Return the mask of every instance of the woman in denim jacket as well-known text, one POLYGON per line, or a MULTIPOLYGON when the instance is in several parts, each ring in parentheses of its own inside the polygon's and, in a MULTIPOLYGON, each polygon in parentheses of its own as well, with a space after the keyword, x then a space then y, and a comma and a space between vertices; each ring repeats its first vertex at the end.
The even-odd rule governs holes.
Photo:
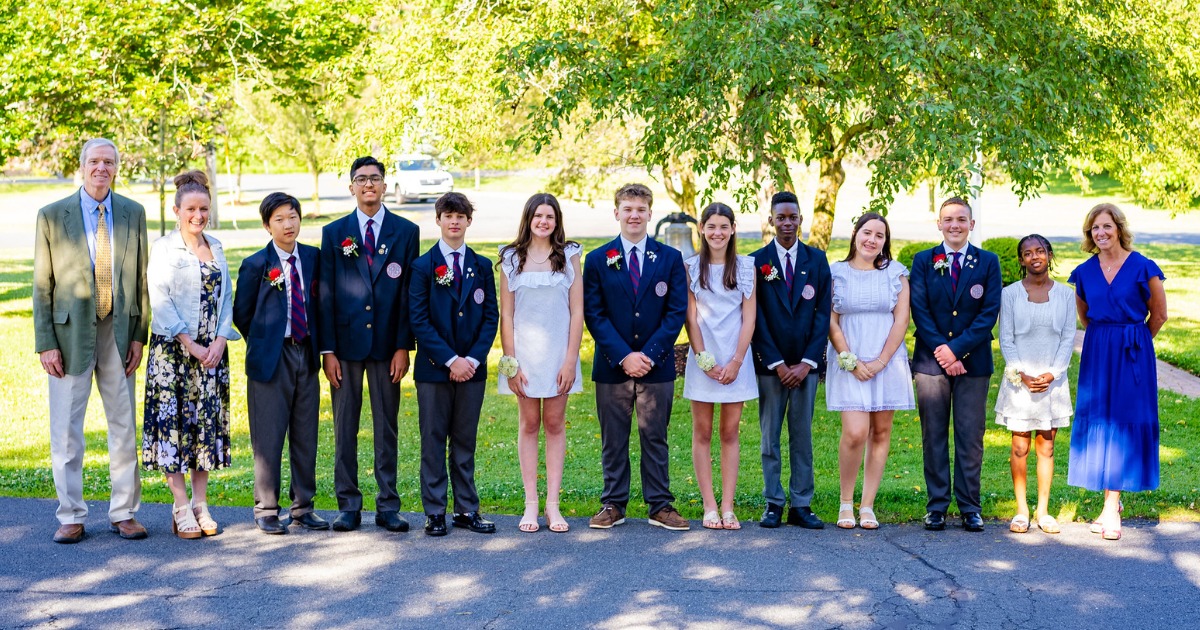
POLYGON ((174 498, 172 531, 182 539, 216 534, 219 528, 207 509, 207 484, 209 471, 230 466, 229 421, 229 373, 226 341, 241 338, 232 327, 232 285, 222 247, 216 239, 203 233, 209 219, 211 198, 206 177, 200 170, 177 175, 174 211, 178 219, 177 229, 155 242, 150 252, 148 279, 152 316, 146 386, 142 456, 145 468, 162 470, 174 498), (185 475, 191 472, 191 501, 185 475))

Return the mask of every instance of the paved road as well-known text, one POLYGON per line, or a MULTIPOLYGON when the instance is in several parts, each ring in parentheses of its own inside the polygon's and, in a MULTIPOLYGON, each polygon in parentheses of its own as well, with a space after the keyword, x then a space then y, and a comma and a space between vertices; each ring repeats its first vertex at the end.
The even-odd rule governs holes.
POLYGON ((915 525, 886 526, 875 532, 786 528, 770 531, 750 524, 740 532, 667 532, 635 520, 608 532, 587 529, 584 519, 571 519, 572 532, 523 534, 515 530, 517 517, 497 517, 501 532, 491 537, 458 530, 433 540, 422 533, 390 534, 369 524, 353 534, 296 531, 280 538, 258 534, 246 508, 216 508, 213 515, 226 526, 220 536, 199 541, 178 541, 168 533, 169 506, 145 505, 139 515, 152 531, 148 541, 124 541, 105 531, 105 504, 92 503, 88 539, 74 547, 52 544, 53 501, 0 498, 0 532, 5 556, 0 569, 0 627, 93 628, 399 627, 514 628, 544 627, 793 628, 1200 628, 1200 523, 1126 523, 1124 540, 1105 543, 1080 524, 1067 525, 1062 535, 1010 535, 1001 524, 989 523, 986 533, 928 532, 915 525))
MULTIPOLYGON (((1083 215, 1095 202, 1115 201, 1125 209, 1138 242, 1190 243, 1200 245, 1200 222, 1194 214, 1171 217, 1168 212, 1143 210, 1119 198, 1098 197, 1085 199, 1049 195, 1020 204, 1012 193, 1002 188, 989 188, 979 203, 978 237, 1022 236, 1034 230, 1056 241, 1079 241, 1083 215)), ((530 189, 517 192, 493 190, 473 191, 465 179, 458 183, 478 209, 469 235, 472 241, 508 241, 515 235, 524 201, 534 190, 540 180, 529 178, 530 189)), ((65 183, 55 188, 0 197, 0 249, 9 256, 32 257, 33 226, 38 208, 70 193, 73 185, 65 183)), ((937 240, 939 236, 923 193, 899 196, 888 213, 893 238, 905 240, 937 240)), ((601 199, 593 206, 564 200, 565 224, 571 237, 599 237, 616 235, 617 229, 609 200, 601 199)), ((308 175, 254 175, 243 178, 244 197, 255 203, 269 191, 285 190, 300 198, 307 213, 313 210, 311 203, 312 181, 308 175)), ((865 172, 851 168, 839 198, 833 233, 834 238, 849 238, 854 220, 869 200, 865 185, 865 172)), ((339 214, 354 207, 345 182, 331 173, 321 178, 322 212, 339 214)), ((432 203, 393 204, 388 205, 419 225, 423 238, 437 238, 432 203)), ((265 242, 266 234, 257 228, 213 232, 227 246, 257 245, 265 242)), ((749 236, 760 232, 761 215, 754 213, 739 214, 738 231, 749 236)), ((257 220, 257 205, 222 209, 222 219, 257 220)), ((137 195, 153 219, 159 215, 157 194, 137 195)), ((302 231, 302 240, 316 244, 320 239, 319 228, 313 226, 302 231)), ((659 199, 654 220, 660 219, 673 209, 665 199, 659 199)), ((799 190, 802 207, 811 208, 812 192, 799 190)), ((523 180, 514 180, 505 185, 520 187, 523 180)), ((223 175, 218 177, 219 187, 227 188, 223 175)))

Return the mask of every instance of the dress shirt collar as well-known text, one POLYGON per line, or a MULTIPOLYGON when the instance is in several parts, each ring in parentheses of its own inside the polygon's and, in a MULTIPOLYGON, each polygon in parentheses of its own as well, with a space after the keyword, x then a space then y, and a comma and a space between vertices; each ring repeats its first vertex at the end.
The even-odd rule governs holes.
POLYGON ((98 201, 91 197, 83 187, 80 187, 79 192, 81 203, 81 209, 90 215, 97 215, 99 204, 103 203, 108 212, 108 215, 111 216, 112 206, 112 193, 110 189, 102 202, 98 201))
POLYGON ((460 263, 461 265, 465 257, 467 247, 465 241, 456 249, 451 248, 447 243, 440 239, 439 238, 438 245, 439 249, 443 256, 446 260, 452 262, 451 254, 456 252, 460 254, 460 263))
MULTIPOLYGON (((948 244, 943 241, 942 245, 946 255, 949 257, 953 254, 957 252, 963 254, 963 259, 965 259, 965 256, 971 244, 969 240, 963 245, 961 249, 957 250, 951 249, 948 244)), ((960 259, 960 263, 962 262, 960 259)))
POLYGON ((386 208, 381 206, 380 210, 372 217, 367 215, 360 209, 356 208, 355 214, 357 219, 360 230, 360 234, 365 238, 367 223, 368 220, 372 220, 374 233, 377 239, 381 231, 381 227, 386 213, 386 208))
POLYGON ((798 238, 793 244, 791 248, 784 248, 776 238, 774 241, 779 261, 782 262, 786 261, 785 254, 790 254, 794 265, 797 261, 800 242, 798 238))
POLYGON ((299 271, 300 268, 300 259, 298 245, 294 245, 293 252, 290 253, 283 250, 276 244, 272 241, 272 247, 274 248, 277 255, 282 263, 287 264, 290 256, 296 256, 296 266, 299 271))
POLYGON ((648 239, 648 236, 643 236, 641 240, 635 243, 627 239, 622 234, 620 238, 625 255, 628 256, 630 251, 633 247, 637 247, 640 255, 645 253, 648 239))

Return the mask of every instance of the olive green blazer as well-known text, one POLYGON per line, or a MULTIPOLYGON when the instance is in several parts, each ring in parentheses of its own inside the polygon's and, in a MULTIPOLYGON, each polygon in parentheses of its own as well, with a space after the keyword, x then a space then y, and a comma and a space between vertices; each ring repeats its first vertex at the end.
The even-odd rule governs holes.
MULTIPOLYGON (((96 315, 94 269, 86 239, 79 191, 38 211, 36 227, 33 290, 33 311, 36 353, 56 349, 61 350, 65 374, 76 375, 83 373, 94 358, 96 347, 96 315)), ((126 356, 131 341, 146 343, 150 313, 146 274, 149 253, 145 211, 141 204, 112 192, 113 246, 113 324, 117 347, 122 357, 126 356)))

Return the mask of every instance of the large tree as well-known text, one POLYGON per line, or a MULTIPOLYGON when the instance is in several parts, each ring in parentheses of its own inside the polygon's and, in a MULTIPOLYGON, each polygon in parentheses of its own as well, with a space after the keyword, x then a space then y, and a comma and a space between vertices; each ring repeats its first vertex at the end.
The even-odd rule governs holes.
POLYGON ((535 35, 510 46, 509 94, 539 94, 525 137, 536 146, 551 140, 563 123, 588 110, 594 120, 636 117, 648 123, 637 149, 646 166, 666 165, 677 156, 688 155, 713 186, 731 186, 747 205, 772 189, 792 188, 789 162, 819 164, 810 244, 827 247, 847 156, 869 153, 871 208, 885 212, 895 193, 932 174, 944 189, 967 192, 977 150, 996 158, 1022 198, 1036 193, 1048 172, 1116 136, 1143 145, 1169 89, 1143 19, 1151 19, 1151 3, 1102 1, 892 2, 738 0, 598 0, 574 3, 552 3, 528 16, 539 23, 535 35))

